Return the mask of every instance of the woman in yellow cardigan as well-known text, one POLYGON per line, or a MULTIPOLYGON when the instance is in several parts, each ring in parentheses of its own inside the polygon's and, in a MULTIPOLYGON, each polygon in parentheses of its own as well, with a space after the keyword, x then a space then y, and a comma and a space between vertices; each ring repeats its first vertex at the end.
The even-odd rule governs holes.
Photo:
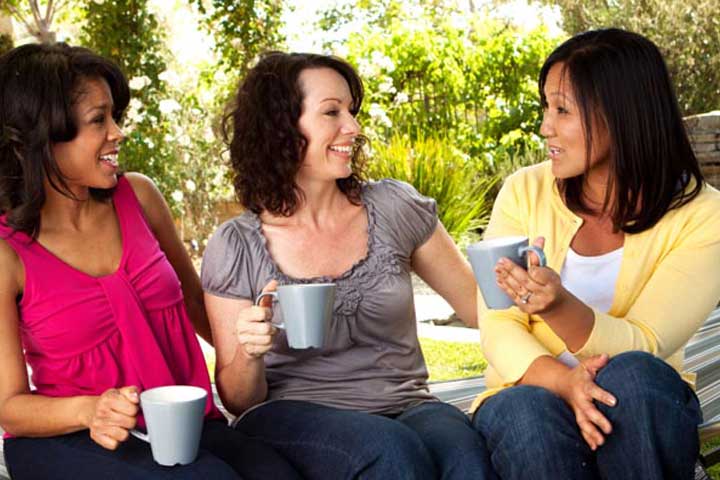
POLYGON ((683 347, 720 298, 720 192, 705 184, 685 131, 666 67, 657 47, 642 36, 616 29, 586 32, 564 42, 547 59, 541 71, 539 84, 544 113, 541 133, 546 139, 550 161, 520 170, 507 179, 495 203, 486 238, 523 234, 544 248, 549 266, 540 268, 534 257, 528 271, 502 258, 495 269, 497 283, 517 304, 506 310, 489 310, 480 297, 479 323, 483 350, 490 364, 487 375, 488 391, 476 402, 473 422, 489 450, 495 472, 502 478, 565 479, 599 478, 618 479, 691 478, 699 447, 696 429, 702 417, 690 377, 681 377, 683 347))

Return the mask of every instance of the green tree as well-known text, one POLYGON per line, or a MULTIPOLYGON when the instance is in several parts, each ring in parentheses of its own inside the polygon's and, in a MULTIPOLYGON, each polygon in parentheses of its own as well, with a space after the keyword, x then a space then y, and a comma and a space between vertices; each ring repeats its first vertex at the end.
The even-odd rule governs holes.
POLYGON ((399 130, 412 138, 438 135, 453 138, 457 145, 472 157, 486 155, 491 159, 506 151, 517 153, 536 148, 540 116, 536 80, 541 63, 555 43, 543 27, 526 33, 509 24, 480 15, 443 15, 431 9, 412 19, 403 16, 383 20, 389 27, 377 28, 368 25, 359 32, 351 34, 347 44, 347 58, 358 67, 367 88, 367 99, 364 120, 371 133, 382 139, 399 130))
POLYGON ((717 0, 630 0, 609 2, 605 0, 544 0, 545 4, 559 5, 562 16, 564 29, 571 34, 602 27, 619 27, 645 35, 658 45, 664 55, 675 84, 681 108, 686 115, 700 113, 720 108, 720 19, 717 0))
MULTIPOLYGON (((222 106, 235 87, 238 79, 242 78, 258 55, 264 51, 282 48, 285 40, 280 30, 282 25, 281 18, 286 3, 282 0, 190 0, 198 9, 202 17, 202 22, 205 28, 215 38, 215 51, 218 56, 217 64, 212 69, 222 68, 227 75, 224 95, 219 98, 219 105, 222 106)), ((204 73, 206 81, 212 76, 212 70, 204 73)))

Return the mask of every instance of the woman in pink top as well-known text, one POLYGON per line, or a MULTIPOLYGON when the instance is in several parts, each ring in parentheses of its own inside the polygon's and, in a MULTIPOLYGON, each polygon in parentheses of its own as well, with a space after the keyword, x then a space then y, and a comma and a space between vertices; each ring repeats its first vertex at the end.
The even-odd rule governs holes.
POLYGON ((20 46, 0 58, 0 288, 0 425, 7 432, 4 451, 9 472, 13 478, 98 478, 111 472, 119 478, 239 478, 296 478, 293 468, 271 448, 228 428, 213 402, 208 373, 194 330, 211 341, 198 277, 176 232, 167 205, 151 180, 139 174, 119 174, 117 158, 123 135, 117 124, 130 98, 127 83, 117 66, 85 49, 58 44, 20 46), (206 420, 198 459, 191 465, 169 469, 154 464, 148 445, 128 435, 130 429, 144 426, 137 393, 148 388, 174 384, 196 385, 207 390, 206 420), (34 390, 30 390, 25 363, 31 367, 34 390))

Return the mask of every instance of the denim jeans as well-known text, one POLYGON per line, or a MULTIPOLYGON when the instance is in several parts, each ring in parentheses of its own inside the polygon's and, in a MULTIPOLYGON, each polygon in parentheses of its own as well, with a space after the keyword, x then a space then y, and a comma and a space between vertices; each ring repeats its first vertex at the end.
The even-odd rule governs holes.
POLYGON ((546 389, 527 385, 511 387, 488 399, 476 413, 472 423, 486 441, 494 470, 504 479, 530 478, 534 480, 553 479, 692 479, 699 448, 697 428, 702 419, 699 403, 694 393, 673 369, 663 361, 643 352, 626 352, 615 357, 597 374, 596 383, 616 397, 618 405, 611 407, 595 402, 597 407, 610 422, 614 430, 605 437, 605 443, 594 452, 586 444, 577 426, 573 412, 563 400, 546 389))
POLYGON ((394 479, 465 479, 482 480, 489 465, 489 458, 477 433, 473 430, 467 417, 455 407, 439 402, 427 402, 411 408, 394 418, 354 411, 338 409, 304 401, 278 400, 261 406, 250 412, 237 423, 236 428, 248 435, 266 441, 287 458, 307 479, 394 479))
POLYGON ((70 434, 45 438, 31 438, 19 437, 5 440, 4 452, 9 473, 13 480, 54 479, 81 480, 85 479, 120 480, 174 479, 222 480, 229 479, 253 479, 264 480, 301 478, 294 468, 270 446, 249 438, 230 428, 221 420, 205 422, 198 458, 191 464, 184 466, 164 467, 155 463, 148 444, 131 436, 114 451, 105 449, 93 441, 86 430, 70 434))

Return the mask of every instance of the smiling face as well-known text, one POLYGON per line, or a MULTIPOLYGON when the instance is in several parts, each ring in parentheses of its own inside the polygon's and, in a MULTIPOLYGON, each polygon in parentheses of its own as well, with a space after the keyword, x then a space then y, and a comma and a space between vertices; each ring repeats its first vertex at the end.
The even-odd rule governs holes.
POLYGON ((298 129, 307 142, 297 180, 309 179, 333 181, 351 176, 352 169, 353 146, 356 138, 360 133, 360 127, 350 110, 353 100, 348 84, 341 74, 330 68, 314 68, 302 70, 297 81, 303 94, 302 113, 298 121, 298 129))
POLYGON ((552 162, 552 171, 555 178, 566 179, 579 176, 587 171, 589 175, 607 175, 610 158, 610 143, 608 134, 600 115, 594 115, 592 129, 592 143, 589 161, 586 143, 586 133, 583 125, 581 108, 577 101, 569 76, 562 63, 557 63, 549 69, 544 88, 547 104, 544 108, 543 120, 540 131, 546 140, 548 155, 552 162))
POLYGON ((119 143, 124 137, 113 117, 113 98, 107 82, 102 79, 89 79, 82 82, 79 89, 79 96, 73 107, 73 115, 78 134, 71 141, 54 143, 51 150, 56 162, 69 187, 75 192, 88 188, 108 189, 116 185, 117 179, 119 143))

